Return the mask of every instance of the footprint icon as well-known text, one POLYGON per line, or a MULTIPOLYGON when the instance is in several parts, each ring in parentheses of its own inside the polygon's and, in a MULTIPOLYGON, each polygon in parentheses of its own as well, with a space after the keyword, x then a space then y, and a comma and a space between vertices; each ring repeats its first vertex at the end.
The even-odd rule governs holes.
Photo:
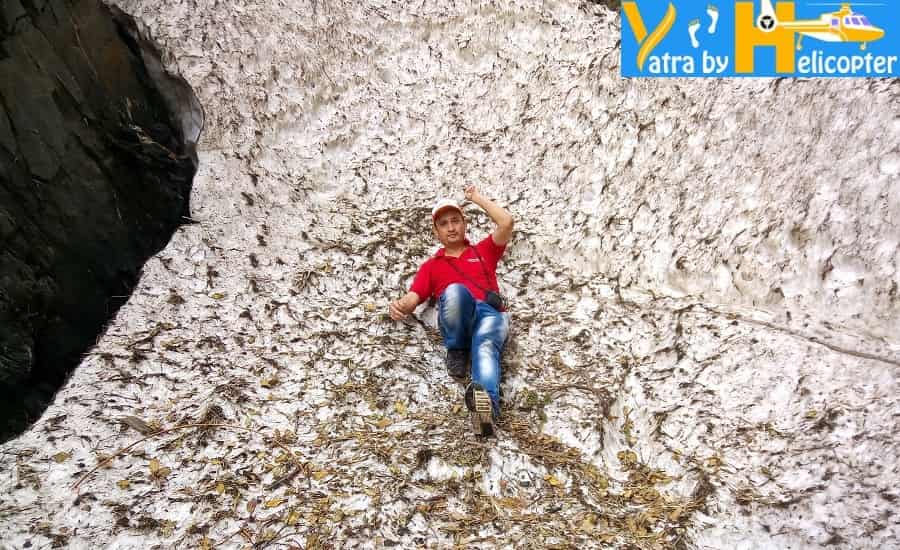
POLYGON ((715 5, 709 4, 707 8, 707 14, 711 17, 712 21, 708 29, 708 34, 714 34, 716 31, 717 24, 719 17, 719 13, 718 9, 715 5))
POLYGON ((695 19, 690 21, 688 26, 688 30, 693 48, 698 48, 700 44, 696 37, 696 34, 699 29, 701 25, 699 19, 695 19))

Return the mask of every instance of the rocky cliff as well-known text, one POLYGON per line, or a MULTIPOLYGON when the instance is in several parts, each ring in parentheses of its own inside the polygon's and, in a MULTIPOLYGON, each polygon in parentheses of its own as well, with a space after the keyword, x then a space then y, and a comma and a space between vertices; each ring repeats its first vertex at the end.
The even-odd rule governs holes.
POLYGON ((198 102, 184 81, 166 76, 152 47, 144 43, 131 19, 94 1, 8 1, 0 7, 0 329, 0 435, 4 440, 36 419, 103 327, 127 299, 147 258, 165 246, 176 227, 185 222, 192 176, 197 168, 194 148, 201 120, 198 102))

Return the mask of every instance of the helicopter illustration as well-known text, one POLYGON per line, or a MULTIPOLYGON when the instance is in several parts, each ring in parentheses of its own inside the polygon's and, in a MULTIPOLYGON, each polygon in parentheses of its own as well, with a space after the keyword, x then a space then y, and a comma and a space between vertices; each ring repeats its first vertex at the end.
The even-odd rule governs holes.
POLYGON ((854 12, 850 3, 834 4, 841 6, 837 12, 823 13, 818 19, 786 21, 778 21, 771 0, 762 0, 762 6, 761 13, 757 20, 757 27, 764 32, 771 32, 780 27, 798 33, 797 49, 802 51, 802 40, 804 35, 821 41, 834 42, 860 43, 860 50, 866 51, 867 43, 882 38, 885 34, 884 30, 873 25, 862 13, 854 12))

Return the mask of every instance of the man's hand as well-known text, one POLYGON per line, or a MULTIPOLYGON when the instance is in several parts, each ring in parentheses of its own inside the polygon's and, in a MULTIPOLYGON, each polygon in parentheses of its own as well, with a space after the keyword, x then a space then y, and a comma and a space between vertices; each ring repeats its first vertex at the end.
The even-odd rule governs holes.
POLYGON ((405 319, 409 314, 402 309, 402 304, 400 300, 397 300, 390 303, 389 308, 390 316, 394 321, 405 319))
POLYGON ((475 185, 469 185, 465 190, 465 198, 477 204, 481 201, 481 196, 477 189, 475 185))
POLYGON ((469 185, 465 190, 465 197, 485 210, 497 226, 495 230, 492 234, 493 242, 499 246, 503 246, 509 242, 512 236, 514 223, 512 217, 509 212, 495 204, 492 200, 487 199, 480 194, 475 185, 469 185))
POLYGON ((390 317, 394 320, 400 320, 405 319, 408 315, 414 311, 421 301, 419 296, 417 293, 410 291, 401 298, 390 303, 389 308, 390 317))

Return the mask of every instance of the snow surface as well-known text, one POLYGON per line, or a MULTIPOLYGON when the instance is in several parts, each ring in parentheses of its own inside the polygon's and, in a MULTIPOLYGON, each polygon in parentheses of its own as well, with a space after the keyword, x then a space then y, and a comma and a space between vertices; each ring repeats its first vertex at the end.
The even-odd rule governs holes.
MULTIPOLYGON (((445 2, 397 3, 121 0, 117 5, 141 19, 166 53, 166 62, 195 88, 207 112, 192 203, 193 218, 145 268, 140 284, 45 414, 28 432, 0 448, 0 548, 452 547, 769 548, 891 548, 900 537, 897 515, 900 329, 900 86, 890 80, 626 80, 619 78, 618 16, 604 8, 560 2, 445 2), (439 196, 459 197, 470 182, 514 213, 517 232, 498 274, 512 301, 511 341, 504 362, 504 420, 496 440, 473 440, 461 403, 462 389, 446 376, 433 309, 422 305, 415 320, 397 324, 386 317, 387 303, 405 291, 417 267, 436 247, 427 222, 430 204, 439 196), (132 416, 167 432, 145 436, 122 422, 132 416), (146 437, 93 473, 102 459, 146 437)), ((470 206, 472 238, 491 231, 488 218, 470 206)))

